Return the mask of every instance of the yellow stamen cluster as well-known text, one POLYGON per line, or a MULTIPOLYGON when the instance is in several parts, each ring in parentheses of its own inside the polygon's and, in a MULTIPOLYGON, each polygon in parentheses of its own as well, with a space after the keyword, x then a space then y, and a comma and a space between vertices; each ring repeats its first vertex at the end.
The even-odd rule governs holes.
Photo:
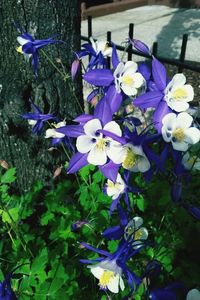
POLYGON ((128 147, 126 151, 126 155, 124 160, 122 164, 122 166, 126 169, 130 169, 135 166, 135 163, 136 165, 138 159, 138 155, 135 154, 133 150, 134 149, 132 149, 128 147))
POLYGON ((109 283, 113 278, 114 280, 115 275, 114 272, 106 270, 105 269, 102 275, 99 279, 99 284, 102 288, 106 288, 109 283))
POLYGON ((142 231, 143 230, 139 229, 135 232, 134 239, 135 240, 140 240, 142 236, 142 231))
POLYGON ((183 98, 187 98, 187 93, 185 89, 181 88, 177 88, 173 93, 172 95, 173 99, 177 101, 181 101, 183 98))
POLYGON ((23 53, 22 48, 22 46, 18 46, 20 47, 17 47, 16 51, 22 54, 23 53))
POLYGON ((182 142, 184 140, 185 136, 184 130, 181 128, 177 128, 172 132, 172 136, 179 142, 182 142))
POLYGON ((122 82, 125 84, 131 86, 132 85, 134 81, 132 76, 128 75, 124 76, 123 75, 122 82))
POLYGON ((97 149, 102 150, 105 148, 106 144, 106 140, 104 139, 99 139, 96 144, 97 149))

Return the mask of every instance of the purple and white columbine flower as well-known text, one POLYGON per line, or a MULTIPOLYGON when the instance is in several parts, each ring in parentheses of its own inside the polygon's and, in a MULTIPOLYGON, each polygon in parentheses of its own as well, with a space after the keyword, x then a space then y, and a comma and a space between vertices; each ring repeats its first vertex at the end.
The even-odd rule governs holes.
POLYGON ((140 217, 134 217, 131 221, 130 220, 124 229, 124 236, 125 240, 129 240, 131 236, 132 241, 133 240, 132 244, 134 249, 136 249, 141 246, 142 242, 146 240, 148 237, 148 232, 146 228, 145 227, 141 227, 143 223, 143 219, 140 217))
POLYGON ((106 192, 108 196, 112 197, 112 200, 116 200, 121 194, 125 193, 126 187, 126 185, 120 174, 118 173, 117 177, 116 182, 114 182, 108 179, 106 186, 106 192))
POLYGON ((194 93, 192 85, 186 84, 186 77, 182 74, 176 74, 168 84, 164 92, 165 94, 164 99, 167 103, 168 106, 173 110, 177 112, 181 112, 186 110, 190 107, 189 106, 188 102, 192 101, 194 97, 194 93))
POLYGON ((116 164, 121 163, 121 157, 122 145, 118 142, 109 137, 105 136, 101 131, 102 130, 112 133, 120 137, 123 135, 119 126, 115 121, 110 121, 102 128, 101 120, 97 119, 92 119, 86 123, 83 127, 85 135, 79 135, 77 139, 76 146, 78 151, 83 154, 88 153, 87 159, 88 163, 101 166, 106 164, 108 157, 116 164))
POLYGON ((129 143, 123 146, 123 153, 122 164, 123 168, 134 172, 143 172, 141 173, 148 171, 150 168, 150 163, 148 159, 143 151, 142 147, 138 145, 139 146, 136 146, 130 143, 129 143))
POLYGON ((93 41, 95 40, 91 37, 90 36, 90 41, 93 48, 96 53, 97 56, 101 51, 101 53, 103 56, 104 57, 110 57, 112 54, 112 47, 110 47, 108 46, 108 42, 106 41, 93 41))
POLYGON ((138 91, 138 89, 145 85, 145 80, 141 73, 137 72, 138 67, 136 63, 132 61, 127 61, 126 63, 120 62, 114 72, 115 84, 117 92, 120 94, 121 90, 128 96, 133 96, 137 95, 138 91))
POLYGON ((195 144, 199 142, 200 138, 200 130, 195 127, 191 127, 193 120, 193 119, 188 113, 184 112, 181 113, 177 115, 174 113, 170 113, 165 116, 162 121, 163 125, 162 129, 162 133, 163 139, 167 142, 171 142, 174 149, 178 151, 187 151, 190 144, 195 144))

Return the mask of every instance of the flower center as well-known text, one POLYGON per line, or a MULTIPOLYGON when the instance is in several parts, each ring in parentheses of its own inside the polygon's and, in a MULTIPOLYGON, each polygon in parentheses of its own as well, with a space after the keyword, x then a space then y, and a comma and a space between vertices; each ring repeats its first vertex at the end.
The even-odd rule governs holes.
POLYGON ((100 150, 104 150, 105 146, 107 145, 107 141, 104 139, 99 139, 96 144, 97 149, 100 150))
POLYGON ((132 85, 134 81, 132 76, 128 75, 124 76, 123 75, 122 82, 125 84, 131 86, 132 85))
POLYGON ((172 133, 173 139, 174 137, 176 141, 181 142, 184 140, 185 136, 184 130, 181 128, 176 128, 172 133))
POLYGON ((134 239, 136 240, 140 240, 142 236, 142 231, 143 230, 139 229, 135 232, 134 239))
POLYGON ((173 93, 172 95, 173 99, 177 101, 181 101, 183 98, 187 98, 187 93, 185 89, 181 88, 177 88, 173 93))
POLYGON ((136 165, 138 159, 138 155, 136 155, 132 149, 128 147, 126 151, 126 155, 124 161, 123 160, 122 166, 126 169, 130 169, 135 166, 135 163, 136 165))
POLYGON ((20 47, 17 47, 16 51, 22 54, 23 53, 22 48, 22 46, 18 46, 20 47))
POLYGON ((99 283, 100 287, 101 287, 105 289, 111 280, 114 279, 115 276, 114 272, 106 270, 105 269, 102 275, 99 279, 99 283))

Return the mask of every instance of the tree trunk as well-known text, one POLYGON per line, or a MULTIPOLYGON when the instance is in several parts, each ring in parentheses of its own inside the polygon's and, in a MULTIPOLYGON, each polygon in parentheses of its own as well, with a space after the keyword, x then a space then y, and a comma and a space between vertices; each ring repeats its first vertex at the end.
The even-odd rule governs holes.
POLYGON ((30 189, 35 180, 41 180, 47 184, 52 177, 54 168, 59 161, 59 156, 52 158, 52 154, 47 151, 50 146, 50 142, 41 137, 33 136, 27 122, 21 118, 21 114, 31 111, 29 100, 31 98, 35 104, 39 106, 45 113, 49 113, 59 114, 60 119, 70 119, 77 115, 80 111, 77 99, 82 99, 81 85, 80 80, 78 84, 72 86, 70 80, 64 80, 56 69, 50 63, 43 53, 40 49, 39 72, 39 76, 36 78, 33 73, 31 63, 24 60, 24 56, 17 53, 16 49, 18 45, 16 38, 20 35, 12 24, 13 20, 18 23, 37 39, 46 39, 57 34, 56 38, 66 42, 63 44, 49 45, 44 48, 45 53, 51 58, 56 66, 62 70, 63 66, 70 72, 70 67, 73 57, 73 52, 80 48, 80 0, 74 0, 0 0, 0 85, 2 85, 0 95, 0 159, 7 161, 10 166, 15 166, 18 174, 17 181, 18 188, 20 192, 24 192, 30 189))

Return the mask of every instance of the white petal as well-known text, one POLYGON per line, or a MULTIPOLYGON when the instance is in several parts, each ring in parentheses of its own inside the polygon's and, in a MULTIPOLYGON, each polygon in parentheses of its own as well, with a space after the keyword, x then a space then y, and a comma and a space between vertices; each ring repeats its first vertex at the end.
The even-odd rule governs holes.
POLYGON ((107 131, 111 132, 121 137, 122 136, 122 132, 120 126, 114 121, 110 121, 112 122, 109 122, 105 125, 103 129, 107 131))
POLYGON ((193 289, 188 292, 186 300, 200 300, 200 293, 197 289, 193 289))
POLYGON ((62 121, 58 123, 54 126, 57 128, 58 128, 62 127, 66 125, 66 121, 62 121))
POLYGON ((148 232, 146 228, 145 227, 141 227, 143 228, 140 228, 140 230, 142 233, 141 237, 139 238, 142 240, 146 240, 148 237, 148 232))
POLYGON ((87 136, 88 135, 94 137, 96 137, 96 135, 95 135, 97 130, 102 129, 102 127, 101 123, 99 119, 93 119, 89 121, 84 125, 84 130, 87 136))
POLYGON ((143 223, 143 219, 140 217, 134 217, 133 220, 135 224, 135 229, 137 230, 143 223))
POLYGON ((106 148, 106 152, 108 156, 115 164, 119 164, 123 162, 124 155, 124 151, 122 145, 120 143, 113 141, 111 141, 109 146, 106 148))
POLYGON ((162 135, 165 142, 170 142, 172 137, 172 131, 169 131, 166 126, 163 126, 161 130, 162 131, 162 135))
POLYGON ((16 40, 20 43, 19 44, 23 46, 25 44, 29 42, 28 40, 23 38, 20 36, 16 38, 18 39, 16 40))
POLYGON ((123 83, 121 84, 121 88, 126 95, 129 96, 135 96, 137 93, 137 89, 133 86, 127 85, 123 83))
POLYGON ((176 122, 176 114, 174 113, 168 113, 170 114, 165 115, 163 119, 162 118, 162 122, 164 126, 174 128, 174 126, 176 122))
POLYGON ((55 130, 56 129, 47 129, 45 134, 45 138, 50 138, 54 136, 55 130))
POLYGON ((96 277, 94 278, 101 279, 99 278, 103 275, 104 269, 100 268, 102 267, 96 266, 89 266, 87 267, 91 269, 91 273, 96 277))
POLYGON ((188 128, 184 130, 184 134, 185 132, 187 142, 189 142, 191 144, 195 144, 199 142, 200 138, 200 130, 194 127, 190 127, 192 128, 188 128))
POLYGON ((133 83, 135 88, 139 88, 144 84, 145 80, 143 76, 139 73, 138 72, 134 74, 133 79, 133 83))
POLYGON ((125 289, 124 281, 123 280, 121 276, 120 276, 119 280, 119 284, 122 291, 125 289))
POLYGON ((140 159, 139 157, 138 166, 139 171, 143 173, 144 172, 148 171, 150 168, 150 163, 146 157, 141 157, 140 159))
POLYGON ((105 150, 102 150, 98 148, 95 146, 89 153, 89 154, 87 158, 87 159, 90 164, 97 165, 103 165, 105 164, 107 160, 107 156, 105 150))
POLYGON ((180 73, 179 73, 175 75, 174 75, 172 79, 173 87, 174 89, 174 87, 183 86, 186 82, 186 78, 184 74, 180 73))
POLYGON ((187 102, 179 101, 168 101, 167 103, 170 108, 175 111, 178 112, 186 111, 189 107, 189 104, 187 102))
POLYGON ((187 99, 186 97, 185 101, 189 102, 193 100, 194 96, 194 91, 192 86, 188 84, 185 85, 181 88, 185 90, 187 94, 187 99))
POLYGON ((113 75, 115 77, 118 75, 120 75, 124 69, 124 63, 120 62, 114 72, 113 75))
POLYGON ((176 123, 177 128, 186 128, 190 127, 193 121, 193 119, 188 113, 184 112, 183 112, 179 114, 178 114, 177 118, 176 123))
POLYGON ((97 144, 93 142, 91 137, 90 137, 86 135, 82 135, 78 137, 76 143, 77 150, 81 153, 86 153, 90 151, 94 146, 95 148, 95 144, 97 144))
POLYGON ((138 67, 137 65, 138 64, 132 61, 127 61, 124 66, 123 73, 124 74, 125 72, 129 72, 134 73, 136 72, 138 67))
POLYGON ((118 273, 113 279, 111 279, 107 286, 107 287, 110 291, 114 293, 118 293, 119 291, 119 277, 120 277, 118 273))
POLYGON ((185 141, 181 142, 173 142, 172 140, 172 145, 175 150, 180 151, 187 151, 188 149, 188 143, 184 142, 185 141))
POLYGON ((95 50, 96 53, 97 51, 97 45, 94 40, 93 37, 90 37, 90 41, 94 50, 95 50))

